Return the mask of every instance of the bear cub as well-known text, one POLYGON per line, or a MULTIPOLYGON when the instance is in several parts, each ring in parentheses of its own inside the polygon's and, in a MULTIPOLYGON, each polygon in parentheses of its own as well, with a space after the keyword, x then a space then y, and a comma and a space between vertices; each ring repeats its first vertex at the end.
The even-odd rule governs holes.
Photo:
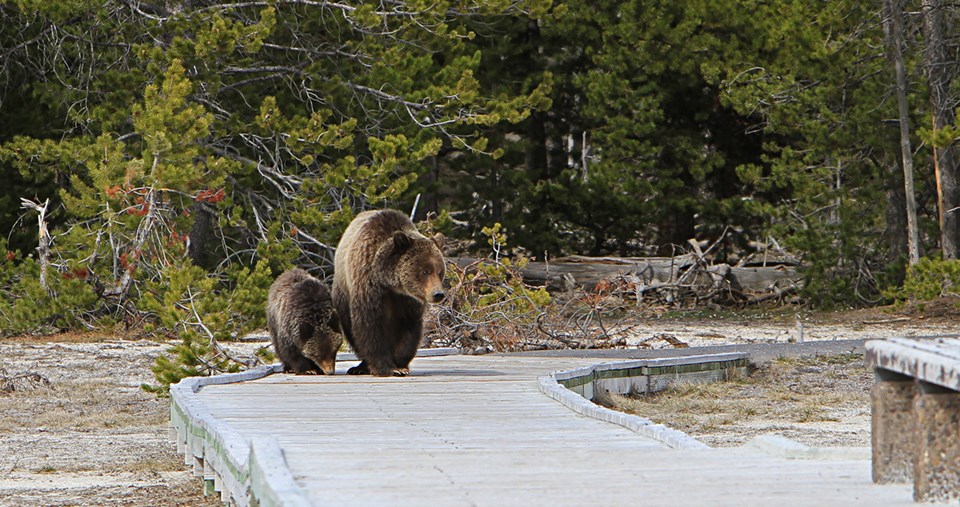
POLYGON ((440 302, 445 296, 442 285, 445 267, 442 252, 443 236, 438 234, 429 238, 420 233, 406 214, 395 210, 379 210, 359 213, 345 231, 336 250, 333 292, 334 308, 340 317, 341 329, 361 363, 349 370, 347 374, 372 374, 378 376, 404 376, 409 374, 409 365, 416 353, 421 340, 424 313, 427 304, 440 302))
POLYGON ((275 351, 283 366, 284 372, 299 374, 334 374, 336 355, 343 341, 336 312, 333 308, 331 296, 328 286, 301 269, 295 268, 280 275, 270 287, 266 311, 267 325, 275 351))

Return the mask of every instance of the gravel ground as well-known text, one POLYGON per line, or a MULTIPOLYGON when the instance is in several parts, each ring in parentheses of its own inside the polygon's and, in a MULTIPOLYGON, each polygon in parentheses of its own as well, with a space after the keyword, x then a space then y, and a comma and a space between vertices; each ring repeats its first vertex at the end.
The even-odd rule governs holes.
MULTIPOLYGON (((39 339, 21 338, 0 341, 0 379, 7 378, 0 384, 0 411, 0 506, 220 506, 219 498, 202 496, 202 481, 188 470, 169 435, 169 400, 143 391, 139 384, 153 382, 151 370, 155 357, 173 344, 148 341, 128 341, 92 334, 58 336, 39 339)), ((250 354, 259 345, 237 344, 237 354, 250 354)))

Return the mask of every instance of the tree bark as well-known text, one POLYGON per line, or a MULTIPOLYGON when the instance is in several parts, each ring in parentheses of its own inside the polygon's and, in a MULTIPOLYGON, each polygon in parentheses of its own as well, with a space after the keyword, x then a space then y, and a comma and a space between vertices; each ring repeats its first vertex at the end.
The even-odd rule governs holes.
POLYGON ((901 285, 906 275, 901 261, 905 260, 912 263, 917 261, 911 257, 909 234, 909 228, 907 222, 905 185, 900 165, 894 160, 877 160, 876 163, 884 168, 886 176, 885 181, 885 192, 888 204, 885 211, 885 219, 886 227, 884 233, 888 249, 886 261, 889 266, 896 266, 896 270, 893 274, 892 284, 901 285))
MULTIPOLYGON (((950 89, 954 76, 953 64, 946 59, 946 42, 943 35, 944 15, 945 6, 941 0, 922 0, 922 6, 924 38, 926 43, 925 56, 933 118, 932 125, 934 134, 939 130, 954 123, 956 105, 950 95, 950 89)), ((934 147, 934 167, 937 178, 938 204, 942 253, 945 259, 956 259, 960 250, 960 218, 956 209, 960 203, 960 194, 957 187, 957 157, 955 145, 953 143, 944 147, 934 147)))
POLYGON ((208 269, 215 267, 211 263, 210 246, 215 239, 214 234, 214 222, 215 218, 211 212, 205 208, 204 203, 200 201, 193 202, 190 212, 194 219, 189 235, 188 256, 194 265, 208 269))
POLYGON ((902 50, 903 26, 901 14, 901 4, 896 0, 883 0, 884 20, 883 26, 888 57, 893 64, 895 72, 895 89, 897 100, 899 121, 901 157, 904 179, 908 257, 909 264, 914 265, 919 259, 919 237, 918 233, 913 172, 912 150, 910 138, 909 111, 907 100, 907 86, 906 73, 902 50))
MULTIPOLYGON (((530 179, 534 182, 541 180, 549 179, 548 168, 546 123, 546 113, 539 111, 533 111, 527 121, 525 164, 526 171, 531 175, 530 179)), ((530 42, 530 48, 542 49, 541 41, 541 34, 538 22, 531 19, 527 26, 527 36, 530 42)), ((534 49, 529 52, 528 57, 532 63, 539 58, 538 51, 534 49)))

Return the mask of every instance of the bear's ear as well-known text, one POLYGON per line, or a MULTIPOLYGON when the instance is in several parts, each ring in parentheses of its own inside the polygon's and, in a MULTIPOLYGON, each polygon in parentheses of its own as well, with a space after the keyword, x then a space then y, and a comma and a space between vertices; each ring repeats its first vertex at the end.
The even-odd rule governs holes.
POLYGON ((445 242, 445 238, 443 234, 441 233, 436 233, 431 237, 432 241, 436 244, 439 249, 442 250, 444 246, 445 242))
POLYGON ((342 334, 342 330, 340 326, 340 322, 338 312, 332 309, 330 317, 328 321, 328 326, 335 332, 342 334))
POLYGON ((396 231, 393 236, 394 247, 394 251, 398 253, 403 252, 410 248, 413 244, 413 239, 409 235, 402 231, 396 231))

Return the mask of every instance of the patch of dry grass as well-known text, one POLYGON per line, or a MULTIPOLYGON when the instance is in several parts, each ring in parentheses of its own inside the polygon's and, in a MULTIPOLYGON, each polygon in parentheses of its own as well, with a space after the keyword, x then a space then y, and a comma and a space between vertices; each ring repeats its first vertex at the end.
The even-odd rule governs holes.
POLYGON ((221 504, 218 496, 204 496, 201 481, 195 477, 168 437, 169 400, 144 392, 139 385, 152 379, 149 367, 169 344, 147 340, 129 340, 129 336, 98 333, 70 333, 62 335, 41 337, 26 336, 0 339, 0 376, 5 376, 10 382, 0 382, 0 457, 0 472, 14 477, 0 493, 0 505, 76 506, 130 505, 214 507, 221 504))
POLYGON ((154 396, 134 388, 120 388, 114 384, 106 382, 74 380, 64 380, 55 385, 24 391, 16 391, 0 397, 0 433, 35 428, 80 430, 84 429, 138 427, 164 425, 167 421, 167 413, 162 410, 155 410, 153 406, 163 403, 154 396))
POLYGON ((109 340, 116 340, 118 336, 98 332, 76 331, 69 331, 52 335, 20 335, 5 337, 1 340, 5 343, 11 343, 34 344, 54 342, 59 343, 97 343, 109 340))
POLYGON ((131 462, 121 464, 117 466, 115 471, 120 472, 131 472, 135 473, 139 472, 150 473, 165 471, 178 471, 183 470, 184 466, 182 459, 177 455, 170 455, 159 458, 146 458, 131 462))
MULTIPOLYGON (((677 384, 660 393, 634 397, 609 395, 609 403, 613 408, 638 415, 683 431, 712 445, 740 445, 754 435, 766 432, 792 433, 789 437, 804 441, 804 433, 814 433, 823 428, 835 433, 826 444, 837 445, 836 439, 849 430, 843 425, 851 418, 862 418, 865 411, 869 416, 869 388, 873 374, 863 366, 862 356, 844 355, 797 359, 779 359, 762 365, 746 377, 708 384, 677 384)), ((862 445, 862 435, 849 440, 848 445, 862 445)))

